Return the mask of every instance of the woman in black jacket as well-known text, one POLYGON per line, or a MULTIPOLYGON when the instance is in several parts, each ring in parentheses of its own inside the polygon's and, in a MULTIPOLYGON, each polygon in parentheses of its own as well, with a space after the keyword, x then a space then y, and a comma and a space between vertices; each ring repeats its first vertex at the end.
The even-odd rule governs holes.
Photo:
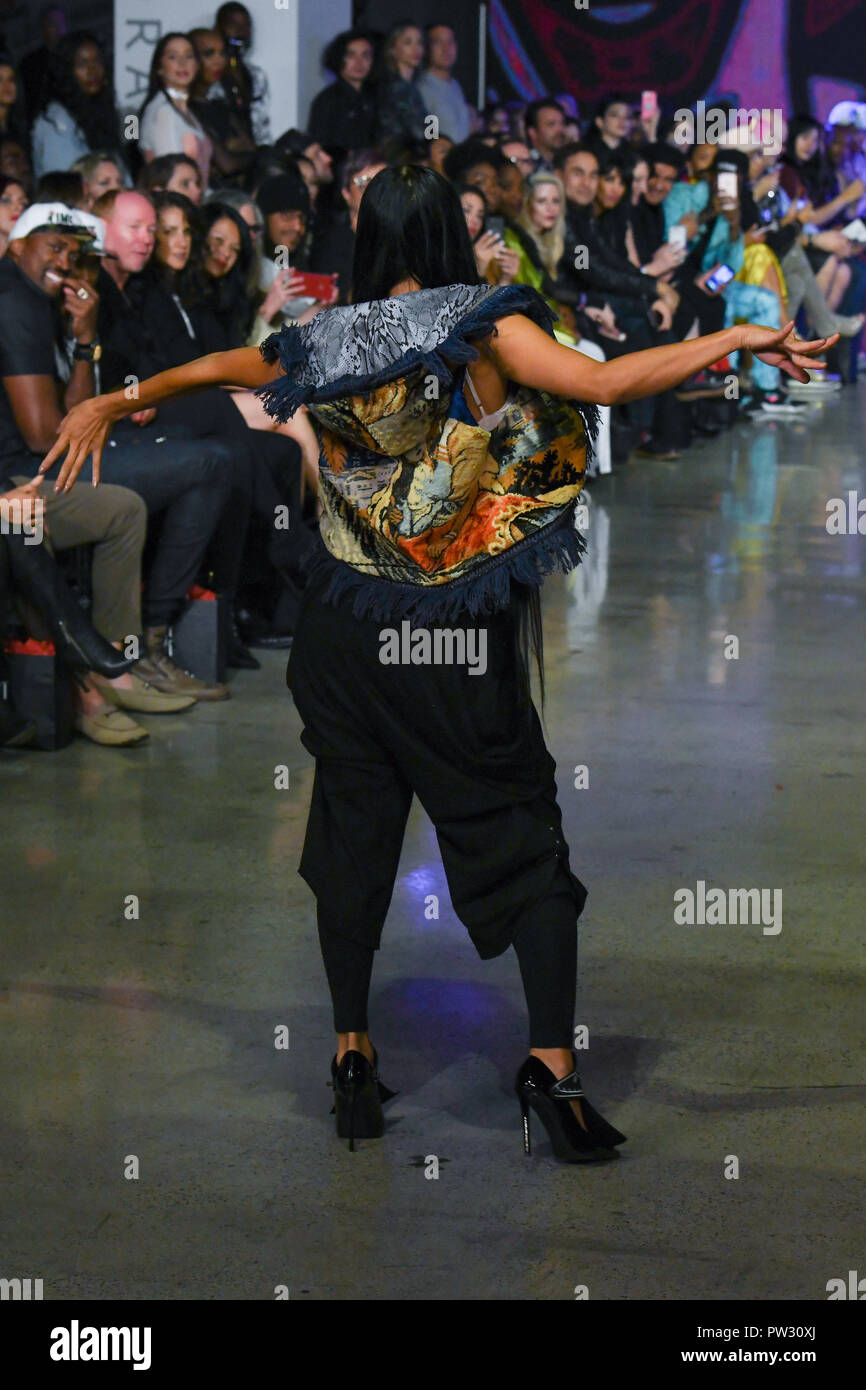
POLYGON ((338 34, 325 49, 321 66, 333 73, 336 80, 321 90, 311 104, 308 128, 311 138, 341 159, 350 151, 374 145, 377 129, 377 121, 375 101, 368 80, 374 57, 373 41, 361 30, 349 30, 338 34))

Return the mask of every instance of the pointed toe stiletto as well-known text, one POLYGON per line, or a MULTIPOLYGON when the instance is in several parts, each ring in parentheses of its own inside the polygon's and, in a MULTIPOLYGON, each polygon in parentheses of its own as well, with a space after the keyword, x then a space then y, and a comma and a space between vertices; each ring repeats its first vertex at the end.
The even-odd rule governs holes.
POLYGON ((586 1099, 576 1070, 560 1080, 538 1058, 530 1055, 520 1068, 514 1085, 521 1107, 525 1154, 531 1154, 529 1111, 533 1108, 547 1130, 556 1158, 571 1163, 606 1161, 619 1157, 615 1145, 626 1141, 626 1137, 607 1122, 586 1099), (571 1104, 572 1099, 580 1101, 586 1129, 579 1123, 571 1104))
POLYGON ((336 1114, 336 1130, 339 1138, 349 1138, 349 1151, 355 1151, 355 1138, 381 1138, 384 1133, 384 1120, 382 1104, 397 1094, 382 1083, 378 1076, 378 1054, 374 1048, 374 1060, 372 1064, 363 1053, 353 1050, 346 1051, 338 1066, 335 1054, 331 1064, 332 1085, 334 1090, 335 1102, 332 1112, 336 1114))

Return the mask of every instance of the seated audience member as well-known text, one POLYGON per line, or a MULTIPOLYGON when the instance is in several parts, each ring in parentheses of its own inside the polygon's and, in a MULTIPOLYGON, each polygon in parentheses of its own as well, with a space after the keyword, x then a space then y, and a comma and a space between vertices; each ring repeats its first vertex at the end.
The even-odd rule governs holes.
POLYGON ((158 191, 168 191, 180 193, 196 205, 202 201, 204 186, 199 166, 192 157, 182 154, 168 154, 157 158, 144 166, 140 173, 137 185, 139 191, 146 197, 158 191))
POLYGON ((475 185, 458 185, 457 189, 473 248, 478 274, 490 284, 504 285, 512 282, 519 269, 519 254, 506 245, 503 234, 495 230, 486 231, 484 226, 487 213, 486 201, 482 192, 475 185))
POLYGON ((315 174, 316 186, 320 188, 332 184, 334 179, 333 164, 332 158, 310 134, 296 129, 290 129, 278 138, 273 147, 276 153, 291 161, 296 161, 303 157, 312 164, 315 174))
POLYGON ((675 297, 667 284, 661 277, 669 272, 678 261, 674 251, 664 252, 656 259, 648 258, 641 269, 633 266, 626 256, 617 253, 601 234, 595 206, 600 179, 597 155, 586 145, 577 144, 564 147, 557 155, 557 168, 561 175, 566 197, 565 212, 567 235, 566 251, 559 267, 559 288, 571 301, 588 292, 633 302, 633 315, 647 320, 647 309, 653 311, 663 326, 670 327, 670 317, 676 307, 675 297))
POLYGON ((81 205, 84 211, 91 211, 95 201, 105 193, 124 186, 124 173, 108 151, 99 150, 81 157, 72 166, 72 171, 80 175, 83 185, 83 199, 81 205))
POLYGON ((120 125, 107 64, 101 46, 95 37, 83 31, 71 34, 62 40, 52 60, 51 73, 43 89, 41 105, 32 130, 33 168, 37 179, 49 170, 69 169, 75 161, 95 150, 110 150, 115 161, 122 163, 120 151, 122 145, 120 125))
POLYGON ((37 203, 52 203, 59 202, 71 207, 84 210, 83 205, 85 196, 83 181, 79 173, 71 171, 52 170, 47 172, 40 177, 34 190, 33 201, 37 203))
MULTIPOLYGON (((232 301, 247 299, 246 278, 233 281, 233 291, 212 310, 213 289, 206 267, 221 281, 232 280, 234 245, 240 245, 239 223, 246 225, 234 208, 209 202, 201 214, 181 195, 165 192, 155 195, 156 241, 153 255, 140 271, 129 276, 124 285, 125 302, 110 328, 110 344, 114 375, 146 377, 182 364, 211 351, 241 346, 244 340, 233 329, 232 301), (192 255, 200 221, 220 233, 211 244, 219 260, 211 263, 205 244, 196 260, 192 255)), ((274 531, 275 508, 285 501, 299 521, 301 513, 299 449, 295 443, 252 433, 239 404, 245 397, 213 388, 159 409, 157 426, 160 433, 181 431, 203 438, 217 438, 230 443, 234 465, 231 501, 216 533, 215 546, 222 553, 222 591, 234 600, 241 574, 245 520, 252 512, 264 518, 270 558, 279 569, 291 567, 298 553, 296 532, 287 540, 274 531), (282 489, 273 481, 275 476, 284 480, 282 489), (235 544, 224 530, 237 537, 235 544)), ((229 665, 253 669, 258 664, 241 641, 235 605, 229 643, 229 665)))
POLYGON ((586 136, 585 143, 597 155, 600 164, 609 153, 622 149, 628 145, 632 121, 630 105, 623 96, 613 95, 604 99, 599 103, 591 128, 586 136))
POLYGON ((376 94, 377 116, 377 136, 379 140, 420 140, 426 138, 425 122, 427 110, 417 83, 424 47, 422 33, 417 25, 409 23, 396 25, 386 37, 382 57, 383 73, 377 83, 376 94))
POLYGON ((797 206, 797 217, 807 234, 806 252, 831 311, 858 312, 863 308, 866 285, 855 260, 859 253, 858 245, 842 235, 841 227, 852 218, 850 210, 857 206, 866 192, 862 179, 850 180, 840 192, 835 174, 821 149, 821 125, 810 116, 798 116, 789 123, 785 148, 782 157, 780 188, 797 206))
POLYGON ((222 78, 211 92, 215 95, 222 94, 230 106, 241 118, 255 146, 268 145, 271 141, 270 112, 270 94, 267 76, 262 68, 246 59, 253 42, 252 20, 248 9, 241 3, 224 3, 216 12, 214 26, 224 39, 227 55, 227 64, 222 78))
MULTIPOLYGON (((97 296, 75 272, 80 240, 77 217, 88 216, 60 206, 34 205, 17 221, 3 262, 3 319, 0 416, 5 422, 4 466, 19 478, 33 478, 55 440, 64 411, 95 394, 94 361, 98 359, 97 296), (54 310, 61 303, 68 320, 67 333, 72 345, 71 362, 57 352, 58 325, 54 310)), ((133 669, 144 690, 134 682, 123 697, 106 696, 129 709, 158 709, 158 693, 212 699, 228 697, 225 688, 196 681, 171 663, 163 650, 168 627, 183 607, 189 587, 196 581, 209 537, 227 497, 231 457, 225 445, 210 453, 175 444, 170 453, 137 442, 132 446, 119 430, 113 446, 105 450, 101 468, 103 482, 129 488, 146 502, 149 511, 164 513, 163 528, 142 598, 145 656, 133 669)), ((133 569, 124 568, 123 613, 128 623, 131 590, 138 581, 138 556, 133 569)), ((69 497, 98 496, 90 486, 92 467, 89 460, 69 497)), ((138 526, 139 506, 115 496, 131 529, 138 526)), ((90 523, 95 538, 111 525, 106 512, 90 523)), ((127 548, 118 543, 128 566, 136 543, 127 535, 127 548)), ((102 634, 113 643, 130 632, 107 629, 102 634)), ((121 602, 121 594, 99 600, 105 606, 121 602)), ((59 463, 45 476, 52 481, 61 469, 59 463)), ((93 706, 86 713, 103 725, 93 706)), ((49 486, 44 495, 54 500, 49 486)))
POLYGON ((485 197, 488 215, 499 214, 501 193, 499 179, 507 162, 499 151, 474 138, 453 147, 444 161, 444 173, 454 183, 466 183, 479 188, 485 197))
POLYGON ((189 107, 212 142, 212 173, 223 183, 239 183, 249 167, 256 148, 245 123, 227 101, 220 84, 226 70, 227 58, 224 39, 217 29, 195 28, 188 34, 198 61, 198 69, 190 90, 189 107))
POLYGON ((859 203, 846 205, 846 214, 852 218, 866 218, 866 103, 845 101, 836 104, 831 110, 825 125, 825 157, 836 178, 839 191, 844 191, 850 184, 859 182, 865 186, 859 203))
POLYGON ((775 165, 775 152, 756 145, 749 150, 749 178, 752 196, 765 228, 765 242, 778 256, 786 287, 788 316, 794 318, 802 306, 807 314, 813 335, 829 337, 837 331, 844 337, 857 337, 865 322, 862 313, 847 315, 832 312, 805 251, 806 236, 797 216, 797 207, 780 188, 780 171, 775 165))
MULTIPOLYGON (((117 424, 102 462, 103 476, 139 492, 151 512, 164 514, 145 591, 144 609, 148 680, 165 693, 192 694, 198 699, 227 699, 227 687, 195 680, 168 659, 167 629, 183 609, 189 588, 196 581, 231 490, 233 462, 231 447, 219 441, 187 438, 169 440, 169 431, 151 427, 156 411, 150 409, 117 424)), ((131 385, 144 374, 125 370, 129 346, 135 343, 139 327, 123 317, 129 309, 125 287, 130 275, 143 269, 153 249, 156 217, 150 204, 137 192, 109 192, 96 204, 96 214, 105 217, 105 255, 97 278, 99 324, 98 365, 102 390, 131 385)), ((222 556, 216 556, 212 565, 216 587, 225 587, 221 570, 222 556)), ((88 461, 83 472, 89 478, 91 466, 88 461)))
POLYGON ((24 187, 12 179, 0 175, 0 257, 5 253, 9 236, 17 220, 26 209, 29 201, 24 187))
MULTIPOLYGON (((247 291, 250 301, 255 301, 259 293, 261 265, 264 249, 264 237, 265 223, 261 210, 250 194, 241 189, 226 187, 209 191, 204 203, 218 202, 234 209, 241 217, 246 224, 250 234, 252 255, 247 276, 247 291)), ((158 205, 155 197, 154 202, 158 205)))
POLYGON ((184 33, 171 32, 163 35, 155 46, 151 63, 148 92, 140 114, 139 150, 147 164, 158 157, 181 152, 195 161, 199 168, 204 186, 208 183, 213 144, 190 105, 190 94, 198 69, 198 62, 193 45, 184 33))
POLYGON ((199 216, 199 238, 194 268, 203 287, 199 302, 199 308, 207 310, 209 326, 207 352, 226 351, 245 343, 254 315, 254 306, 248 296, 247 279, 254 253, 250 228, 236 209, 218 201, 208 201, 202 206, 199 216))
MULTIPOLYGON (((728 327, 738 320, 762 323, 770 327, 780 328, 786 307, 782 298, 784 287, 769 289, 739 278, 745 264, 746 243, 745 232, 757 223, 757 212, 750 198, 744 177, 748 164, 746 156, 737 149, 720 149, 713 165, 714 182, 709 207, 714 214, 702 252, 700 268, 705 275, 720 265, 727 265, 736 272, 735 278, 720 291, 725 307, 724 326, 728 327), (719 189, 719 178, 725 175, 736 175, 738 189, 736 197, 719 189)), ((754 403, 771 413, 788 406, 784 394, 780 392, 780 371, 755 357, 751 363, 754 403)), ((733 367, 737 367, 740 354, 728 354, 733 367)))
MULTIPOLYGON (((599 318, 598 328, 609 356, 644 349, 665 340, 661 335, 669 330, 680 299, 665 279, 682 255, 662 246, 640 269, 603 237, 595 209, 599 182, 599 159, 585 144, 565 146, 557 155, 566 195, 566 250, 560 263, 557 296, 574 304, 583 294, 588 297, 587 313, 599 318)), ((665 458, 677 457, 676 443, 679 437, 679 414, 672 392, 630 404, 617 415, 642 453, 665 458)))
POLYGON ((453 28, 446 23, 433 23, 426 28, 427 50, 426 63, 417 80, 417 85, 427 112, 439 120, 439 132, 458 144, 468 138, 471 132, 471 120, 468 106, 460 84, 452 75, 458 54, 456 38, 453 28))
POLYGON ((0 49, 0 136, 7 136, 16 139, 26 145, 29 138, 28 126, 22 92, 11 57, 0 49))
POLYGON ((0 136, 0 175, 13 179, 29 191, 32 181, 32 172, 25 145, 14 136, 0 136))
POLYGON ((482 113, 482 131, 481 138, 493 138, 499 146, 510 140, 511 132, 511 120, 507 106, 500 103, 493 103, 485 107, 482 113))
POLYGON ((566 143, 565 124, 565 113, 561 105, 551 98, 542 98, 530 103, 526 110, 524 119, 527 140, 530 146, 535 171, 553 172, 555 152, 566 143))
POLYGON ((453 146, 453 142, 447 137, 442 136, 429 142, 429 166, 445 176, 445 161, 453 146))
POLYGON ((374 148, 355 150, 343 164, 340 171, 340 191, 344 209, 333 218, 320 240, 313 244, 310 267, 316 273, 338 274, 339 303, 347 303, 351 283, 352 263, 354 251, 354 236, 360 204, 369 182, 386 166, 374 148))
POLYGON ((311 137, 334 156, 342 160, 348 152, 374 145, 377 132, 377 116, 374 92, 369 80, 375 51, 370 37, 363 30, 348 30, 340 33, 329 43, 323 55, 322 66, 334 74, 335 80, 319 92, 311 103, 308 127, 311 137))
MULTIPOLYGON (((17 599, 18 616, 25 635, 38 641, 53 640, 57 658, 77 675, 74 724, 80 734, 101 745, 129 747, 147 741, 148 732, 124 713, 125 708, 150 713, 173 713, 194 706, 194 698, 164 695, 141 679, 135 667, 121 657, 122 648, 141 632, 140 569, 146 529, 146 507, 130 489, 105 484, 96 490, 76 483, 67 495, 56 496, 48 485, 14 473, 17 463, 13 453, 6 452, 6 463, 0 467, 0 521, 31 525, 35 517, 30 507, 42 508, 42 521, 51 533, 35 545, 25 531, 23 544, 0 526, 0 622, 4 622, 9 601, 17 599), (86 617, 73 590, 69 589, 47 550, 57 554, 81 545, 93 546, 90 578, 92 594, 91 621, 86 617), (102 673, 85 669, 92 661, 99 661, 102 673), (6 467, 12 472, 4 481, 2 474, 6 467)), ((8 746, 9 705, 0 691, 0 746, 8 746)), ((11 291, 0 262, 0 303, 11 291)), ((0 641, 0 678, 8 679, 0 641)), ((4 414, 3 388, 0 384, 0 415, 4 414)))
POLYGON ((535 169, 535 164, 529 146, 520 140, 509 139, 504 141, 501 146, 501 153, 508 162, 515 165, 523 177, 528 177, 535 169))
POLYGON ((509 223, 514 224, 522 211, 525 194, 524 178, 516 164, 506 161, 501 166, 498 173, 499 197, 498 204, 500 213, 509 223))

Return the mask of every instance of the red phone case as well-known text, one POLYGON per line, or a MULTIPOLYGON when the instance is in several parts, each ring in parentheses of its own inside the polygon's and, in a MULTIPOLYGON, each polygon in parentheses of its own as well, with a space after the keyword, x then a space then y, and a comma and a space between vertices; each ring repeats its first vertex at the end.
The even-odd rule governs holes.
POLYGON ((337 276, 299 271, 295 273, 304 281, 304 294, 326 302, 330 301, 337 276))

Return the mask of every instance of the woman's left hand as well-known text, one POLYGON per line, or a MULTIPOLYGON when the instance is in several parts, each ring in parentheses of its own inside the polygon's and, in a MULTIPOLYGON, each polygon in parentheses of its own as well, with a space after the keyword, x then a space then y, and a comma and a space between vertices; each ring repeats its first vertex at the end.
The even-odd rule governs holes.
POLYGON ((839 340, 840 334, 836 333, 830 337, 807 341, 800 340, 794 330, 794 322, 792 319, 779 330, 752 324, 741 325, 742 347, 749 350, 762 361, 771 366, 777 367, 800 382, 809 381, 808 369, 823 369, 827 363, 815 358, 839 340))

